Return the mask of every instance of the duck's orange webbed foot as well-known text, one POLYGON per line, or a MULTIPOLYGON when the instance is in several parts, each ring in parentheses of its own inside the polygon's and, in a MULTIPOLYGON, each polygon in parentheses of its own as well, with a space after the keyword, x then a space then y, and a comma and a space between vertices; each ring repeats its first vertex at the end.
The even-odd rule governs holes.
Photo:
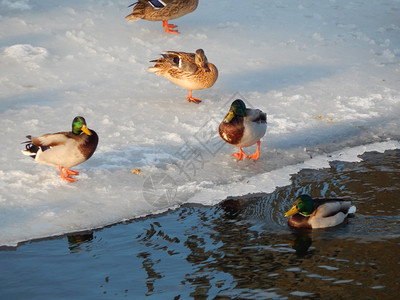
POLYGON ((187 101, 190 102, 194 102, 195 104, 199 104, 202 100, 199 98, 192 97, 192 90, 189 90, 189 94, 187 98, 187 101))
POLYGON ((71 170, 67 168, 64 168, 66 175, 79 175, 80 172, 78 171, 71 170))
POLYGON ((235 157, 239 160, 241 160, 247 157, 247 155, 243 152, 241 147, 239 147, 239 153, 233 153, 232 156, 235 157))
MULTIPOLYGON (((62 166, 59 166, 60 176, 63 180, 65 180, 69 182, 74 182, 78 180, 73 178, 72 178, 68 176, 67 176, 65 176, 63 171, 61 170, 63 169, 62 166)), ((67 170, 70 171, 72 171, 67 168, 65 169, 67 174, 68 175, 67 170)), ((74 170, 73 172, 75 172, 74 170)))
POLYGON ((260 141, 258 141, 257 144, 257 149, 255 153, 249 156, 249 160, 250 159, 258 160, 260 156, 259 153, 260 145, 260 141))
POLYGON ((187 97, 187 101, 190 102, 194 102, 195 104, 199 104, 202 100, 198 98, 191 97, 187 97))
POLYGON ((162 21, 163 23, 163 27, 165 28, 165 32, 171 33, 174 34, 179 34, 179 31, 178 30, 174 30, 171 28, 175 28, 178 26, 173 24, 168 24, 168 21, 162 21))

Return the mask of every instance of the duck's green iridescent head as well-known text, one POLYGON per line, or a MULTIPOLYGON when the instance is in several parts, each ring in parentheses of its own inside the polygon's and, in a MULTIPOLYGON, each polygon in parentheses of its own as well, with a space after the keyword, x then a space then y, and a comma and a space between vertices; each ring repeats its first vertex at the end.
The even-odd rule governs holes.
POLYGON ((293 206, 289 211, 285 213, 285 217, 292 215, 296 213, 299 213, 305 216, 312 214, 313 210, 313 202, 312 198, 308 195, 307 194, 303 194, 298 197, 295 201, 293 206))
POLYGON ((231 105, 229 112, 226 117, 225 116, 224 122, 229 123, 235 116, 240 117, 245 117, 246 115, 246 106, 244 102, 240 99, 236 99, 231 105))
POLYGON ((88 128, 87 128, 85 119, 83 117, 79 116, 75 117, 72 123, 72 131, 75 135, 79 135, 82 131, 83 132, 88 135, 90 135, 92 134, 88 128))

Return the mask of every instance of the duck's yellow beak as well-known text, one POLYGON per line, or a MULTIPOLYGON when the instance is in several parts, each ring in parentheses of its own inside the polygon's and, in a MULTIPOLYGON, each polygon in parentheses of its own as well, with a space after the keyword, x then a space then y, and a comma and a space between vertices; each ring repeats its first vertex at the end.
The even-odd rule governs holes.
POLYGON ((284 216, 287 217, 292 215, 298 212, 298 210, 295 204, 290 210, 286 212, 284 216))
POLYGON ((84 133, 90 136, 91 135, 92 135, 91 131, 88 129, 86 125, 83 125, 81 129, 84 133))
POLYGON ((229 112, 225 118, 224 121, 225 123, 229 123, 234 117, 234 112, 230 111, 229 112))

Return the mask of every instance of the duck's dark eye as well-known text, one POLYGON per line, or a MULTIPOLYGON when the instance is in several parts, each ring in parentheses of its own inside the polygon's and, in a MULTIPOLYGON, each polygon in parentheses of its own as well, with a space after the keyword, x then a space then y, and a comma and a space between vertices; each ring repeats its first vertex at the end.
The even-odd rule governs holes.
POLYGON ((176 65, 179 65, 179 61, 180 61, 179 57, 175 57, 174 56, 173 61, 176 65))

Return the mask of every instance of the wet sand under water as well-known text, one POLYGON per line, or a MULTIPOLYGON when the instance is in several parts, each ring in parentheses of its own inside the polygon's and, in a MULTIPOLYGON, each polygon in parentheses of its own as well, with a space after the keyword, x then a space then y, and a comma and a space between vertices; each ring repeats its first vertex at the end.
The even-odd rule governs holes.
POLYGON ((91 232, 25 243, 16 248, 0 248, 0 299, 81 299, 118 298, 193 299, 291 299, 300 296, 307 299, 398 299, 400 294, 400 149, 383 153, 365 153, 360 163, 332 162, 330 169, 314 170, 303 170, 292 177, 292 185, 276 189, 274 193, 234 199, 213 207, 187 205, 163 214, 139 219, 91 232), (294 230, 288 227, 283 213, 289 209, 295 196, 301 193, 309 193, 314 197, 338 197, 350 199, 357 208, 357 213, 345 223, 334 228, 314 230, 294 230))

